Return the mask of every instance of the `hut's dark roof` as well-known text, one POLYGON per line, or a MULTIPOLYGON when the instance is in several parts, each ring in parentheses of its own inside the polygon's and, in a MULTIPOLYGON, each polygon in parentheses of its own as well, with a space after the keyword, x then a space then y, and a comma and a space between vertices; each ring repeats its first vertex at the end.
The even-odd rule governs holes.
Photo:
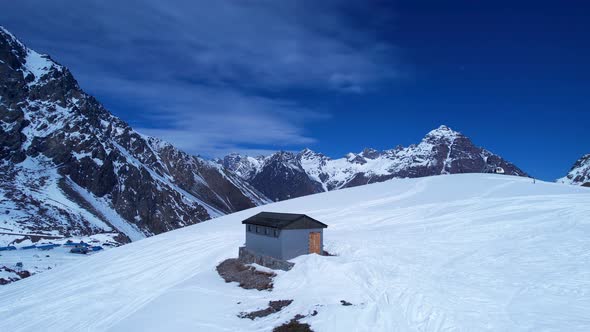
POLYGON ((322 228, 326 228, 329 226, 303 214, 283 213, 267 212, 261 212, 241 222, 244 224, 249 224, 282 229, 299 229, 322 228))

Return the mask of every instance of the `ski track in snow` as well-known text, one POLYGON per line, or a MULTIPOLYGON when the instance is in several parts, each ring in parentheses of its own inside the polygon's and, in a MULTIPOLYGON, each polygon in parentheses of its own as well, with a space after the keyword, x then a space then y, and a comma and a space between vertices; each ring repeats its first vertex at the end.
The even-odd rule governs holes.
POLYGON ((540 182, 533 184, 529 179, 498 175, 464 174, 415 179, 400 179, 294 199, 244 211, 142 240, 94 255, 75 265, 67 265, 0 288, 0 331, 62 331, 66 330, 113 331, 205 330, 210 331, 269 331, 298 314, 319 313, 302 319, 318 331, 589 331, 590 325, 590 189, 540 182), (334 257, 307 255, 294 259, 295 266, 290 272, 279 272, 272 292, 240 289, 235 283, 226 284, 216 273, 215 266, 224 259, 237 256, 237 250, 244 240, 243 219, 262 210, 306 213, 330 226, 324 231, 326 249, 338 255, 334 257), (278 313, 252 321, 238 318, 237 313, 264 308, 269 300, 294 299, 293 303, 278 313), (341 306, 340 299, 351 302, 353 306, 341 306))

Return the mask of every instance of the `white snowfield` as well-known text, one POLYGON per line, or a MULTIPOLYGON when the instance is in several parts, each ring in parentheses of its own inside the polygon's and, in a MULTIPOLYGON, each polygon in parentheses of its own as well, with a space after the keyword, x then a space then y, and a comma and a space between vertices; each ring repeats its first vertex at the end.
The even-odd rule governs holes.
POLYGON ((412 179, 401 179, 303 197, 252 209, 135 242, 0 288, 0 331, 269 331, 298 314, 309 315, 301 321, 309 323, 314 331, 590 331, 590 189, 499 175, 465 174, 412 179), (339 256, 329 257, 311 255, 296 257, 294 269, 277 275, 273 292, 241 289, 236 283, 225 283, 215 271, 215 266, 224 259, 235 256, 244 239, 243 219, 262 210, 305 213, 329 225, 324 234, 326 249, 339 256), (237 313, 264 308, 269 300, 294 299, 293 303, 278 313, 254 320, 237 318, 237 313), (351 302, 352 306, 341 306, 340 300, 351 302))

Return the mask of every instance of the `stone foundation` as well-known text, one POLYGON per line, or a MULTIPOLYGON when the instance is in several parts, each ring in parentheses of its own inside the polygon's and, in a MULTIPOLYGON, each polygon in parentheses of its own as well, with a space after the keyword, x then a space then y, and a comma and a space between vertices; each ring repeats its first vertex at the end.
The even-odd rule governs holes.
POLYGON ((278 259, 268 256, 259 254, 247 249, 244 247, 239 247, 239 260, 245 264, 250 264, 254 263, 273 269, 288 271, 294 266, 294 263, 278 259))

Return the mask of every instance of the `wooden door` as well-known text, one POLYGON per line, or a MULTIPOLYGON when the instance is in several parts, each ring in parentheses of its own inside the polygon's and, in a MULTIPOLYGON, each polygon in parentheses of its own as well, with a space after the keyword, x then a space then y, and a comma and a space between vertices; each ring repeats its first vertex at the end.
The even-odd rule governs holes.
POLYGON ((312 253, 321 254, 321 233, 319 232, 312 232, 310 233, 309 234, 309 253, 312 253))

